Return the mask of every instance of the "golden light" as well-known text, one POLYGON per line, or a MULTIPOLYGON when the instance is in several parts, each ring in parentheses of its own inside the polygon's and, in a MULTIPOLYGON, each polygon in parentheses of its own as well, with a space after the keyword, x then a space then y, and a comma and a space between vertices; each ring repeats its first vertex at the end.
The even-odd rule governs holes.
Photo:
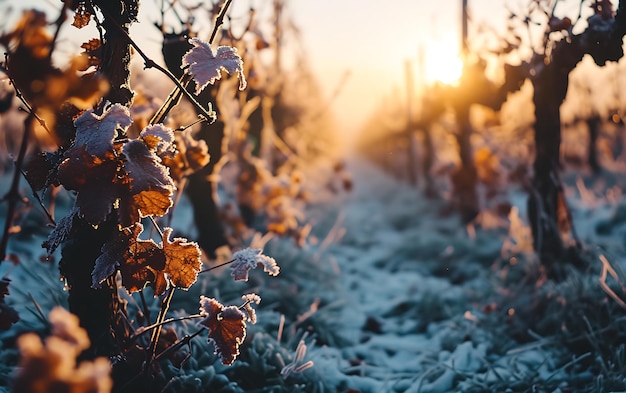
POLYGON ((463 67, 463 63, 458 54, 459 52, 458 46, 453 39, 447 39, 445 40, 431 40, 426 47, 424 62, 424 72, 427 83, 434 83, 438 82, 446 84, 452 84, 460 79, 463 67))

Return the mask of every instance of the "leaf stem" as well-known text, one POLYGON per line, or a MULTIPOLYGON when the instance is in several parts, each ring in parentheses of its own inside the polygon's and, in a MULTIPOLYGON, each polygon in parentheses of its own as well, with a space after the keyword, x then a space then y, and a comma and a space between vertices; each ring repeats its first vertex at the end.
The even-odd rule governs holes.
POLYGON ((155 361, 160 359, 165 356, 190 342, 190 341, 201 333, 206 329, 203 328, 190 335, 186 335, 181 339, 177 342, 166 349, 155 357, 155 361))
POLYGON ((232 263, 236 260, 233 259, 232 260, 219 264, 215 266, 210 267, 202 270, 197 273, 199 274, 204 273, 227 265, 232 263))
POLYGON ((30 180, 29 180, 25 171, 21 168, 19 170, 31 189, 32 193, 33 196, 47 217, 50 223, 53 227, 56 227, 56 223, 52 215, 48 209, 44 204, 42 199, 37 192, 34 187, 30 180))
POLYGON ((163 232, 153 216, 148 216, 148 217, 151 222, 153 226, 157 231, 160 237, 163 238, 164 235, 163 232))
MULTIPOLYGON (((134 48, 144 61, 144 69, 154 68, 166 75, 170 80, 176 84, 176 88, 182 92, 198 110, 200 114, 209 119, 213 119, 216 117, 215 113, 209 113, 193 96, 171 72, 157 63, 145 54, 145 53, 139 46, 130 36, 128 32, 117 23, 111 23, 127 40, 130 45, 134 48)), ((105 16, 109 17, 108 12, 102 9, 101 10, 105 16)))
POLYGON ((148 332, 152 330, 170 323, 178 322, 186 320, 196 319, 206 317, 200 314, 193 314, 187 316, 174 318, 170 318, 154 324, 145 327, 138 333, 131 336, 131 340, 134 340, 148 332))
POLYGON ((146 371, 148 371, 152 362, 153 362, 156 354, 156 350, 162 329, 163 322, 172 300, 175 289, 174 287, 170 287, 162 301, 161 308, 157 317, 155 324, 156 326, 151 337, 151 340, 149 350, 149 358, 147 364, 146 371))
MULTIPOLYGON (((154 124, 162 122, 169 113, 173 107, 177 105, 183 93, 189 98, 190 94, 186 89, 192 78, 185 68, 185 71, 180 80, 177 80, 176 86, 170 93, 168 97, 157 111, 150 121, 150 124, 154 124)), ((222 7, 216 18, 209 41, 209 45, 213 44, 219 28, 223 23, 224 17, 233 0, 227 0, 222 7)), ((205 116, 207 120, 215 120, 214 112, 211 109, 210 111, 213 116, 206 116, 204 112, 200 114, 205 116)))

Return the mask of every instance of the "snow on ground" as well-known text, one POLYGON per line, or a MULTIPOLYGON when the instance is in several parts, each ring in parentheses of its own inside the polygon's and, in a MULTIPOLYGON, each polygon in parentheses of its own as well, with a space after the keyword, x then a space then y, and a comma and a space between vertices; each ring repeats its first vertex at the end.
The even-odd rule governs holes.
MULTIPOLYGON (((363 159, 353 158, 348 161, 348 169, 354 180, 354 189, 348 193, 331 194, 319 192, 315 203, 309 208, 310 218, 320 231, 320 243, 310 245, 310 251, 318 256, 319 271, 328 268, 334 276, 328 286, 318 277, 309 276, 310 286, 302 286, 327 301, 326 307, 316 311, 320 316, 326 311, 336 340, 324 340, 318 331, 308 341, 317 340, 317 346, 309 345, 306 360, 313 360, 316 365, 303 373, 320 385, 318 392, 407 392, 542 391, 567 392, 567 381, 576 378, 590 380, 595 376, 574 366, 588 355, 570 358, 551 337, 536 336, 533 341, 522 343, 513 340, 509 332, 517 315, 514 310, 501 309, 494 306, 508 291, 503 277, 516 269, 522 273, 534 267, 521 258, 514 267, 501 253, 502 245, 508 235, 508 223, 492 229, 477 228, 469 233, 443 199, 426 199, 420 191, 392 178, 363 159), (562 381, 555 390, 541 389, 549 381, 562 381)), ((566 191, 580 238, 593 250, 605 253, 617 269, 625 267, 626 212, 619 189, 571 177, 566 180, 566 191)), ((38 288, 11 287, 11 297, 27 304, 31 295, 46 309, 65 301, 58 296, 58 281, 44 278, 56 276, 53 264, 31 269, 4 264, 14 282, 38 280, 38 288)), ((44 252, 38 247, 47 232, 47 228, 35 230, 34 239, 12 242, 9 250, 35 260, 44 252)), ((509 198, 523 217, 525 196, 512 188, 509 198)), ((17 329, 24 330, 42 323, 27 313, 17 329)), ((189 212, 182 204, 176 214, 175 228, 181 228, 180 220, 189 222, 189 212)), ((278 315, 273 310, 267 316, 260 314, 260 324, 278 315)), ((603 294, 595 278, 590 290, 603 294)), ((34 220, 33 227, 42 226, 42 220, 34 220)), ((283 273, 274 280, 289 279, 283 273)), ((60 203, 66 208, 70 200, 60 203)))
MULTIPOLYGON (((506 335, 508 310, 490 311, 488 306, 499 299, 498 291, 503 289, 495 266, 502 261, 501 250, 508 228, 478 230, 472 239, 455 214, 444 214, 446 201, 426 199, 417 189, 395 180, 361 159, 352 159, 348 167, 354 178, 355 190, 328 203, 317 214, 335 217, 345 229, 345 236, 328 249, 326 255, 338 265, 341 287, 336 296, 342 301, 340 334, 351 343, 341 348, 326 348, 312 352, 317 372, 336 387, 356 389, 361 392, 425 392, 484 391, 498 385, 504 390, 532 384, 539 390, 543 381, 571 379, 570 367, 582 359, 575 358, 564 365, 558 348, 547 339, 524 344, 516 343, 506 335)), ((567 188, 575 210, 575 218, 581 227, 580 234, 585 241, 597 241, 594 228, 614 214, 616 202, 590 193, 585 196, 580 184, 578 188, 567 188), (584 213, 592 201, 597 214, 584 213)), ((525 198, 518 191, 511 199, 525 204, 525 198)))

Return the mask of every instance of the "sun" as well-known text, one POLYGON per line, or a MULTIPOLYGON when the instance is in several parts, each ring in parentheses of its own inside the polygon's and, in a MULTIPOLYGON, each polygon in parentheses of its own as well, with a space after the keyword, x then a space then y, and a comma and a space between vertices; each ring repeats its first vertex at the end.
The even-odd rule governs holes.
POLYGON ((459 55, 458 45, 451 39, 447 40, 431 40, 426 46, 424 62, 424 71, 426 82, 430 84, 435 83, 453 84, 461 78, 463 66, 463 63, 459 55))

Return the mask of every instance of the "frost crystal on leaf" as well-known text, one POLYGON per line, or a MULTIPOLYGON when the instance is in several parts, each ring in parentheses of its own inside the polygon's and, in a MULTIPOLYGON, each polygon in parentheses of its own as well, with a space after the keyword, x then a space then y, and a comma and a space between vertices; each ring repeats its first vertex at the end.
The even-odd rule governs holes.
POLYGON ((201 270, 202 263, 200 258, 201 254, 198 244, 194 242, 189 242, 184 238, 175 238, 171 242, 169 238, 174 229, 167 227, 163 231, 163 238, 162 247, 166 258, 165 273, 167 273, 172 284, 178 288, 188 289, 197 279, 198 272, 201 270))
POLYGON ((140 137, 149 149, 159 155, 168 152, 173 153, 175 152, 174 141, 174 132, 170 128, 165 126, 162 124, 156 124, 154 125, 149 125, 144 128, 140 134, 140 137))
POLYGON ((247 84, 244 73, 242 59, 238 54, 236 48, 227 46, 219 46, 215 52, 214 52, 209 43, 196 38, 191 38, 189 42, 195 46, 183 56, 182 63, 182 68, 189 66, 189 71, 192 75, 196 83, 196 89, 195 94, 199 94, 208 84, 212 84, 217 80, 221 79, 221 71, 223 70, 230 74, 237 72, 240 82, 239 89, 244 90, 247 84))
POLYGON ((132 140, 125 144, 122 151, 127 161, 124 164, 124 168, 130 180, 130 190, 135 207, 140 211, 140 216, 145 217, 150 215, 159 216, 164 216, 172 205, 172 195, 175 189, 173 181, 169 175, 167 168, 162 164, 160 158, 150 150, 146 144, 138 140, 132 140))
POLYGON ((71 230, 74 220, 74 219, 79 212, 79 209, 75 206, 68 215, 62 218, 57 224, 54 229, 43 243, 42 246, 47 249, 48 254, 52 254, 60 244, 64 242, 71 230))
POLYGON ((258 266, 262 266, 267 273, 273 276, 277 276, 280 270, 275 260, 272 258, 263 254, 261 249, 248 248, 238 251, 233 254, 233 262, 231 266, 231 274, 236 281, 248 281, 248 273, 250 269, 254 269, 258 266))
POLYGON ((225 307, 215 299, 202 296, 200 298, 200 314, 206 317, 199 323, 204 327, 209 329, 209 341, 213 341, 215 349, 223 364, 228 365, 232 364, 239 353, 239 346, 244 340, 246 336, 245 314, 236 307, 232 306, 225 307))
POLYGON ((117 129, 121 129, 126 130, 133 121, 127 108, 119 104, 115 104, 101 115, 94 114, 93 110, 87 110, 74 121, 76 128, 76 137, 74 143, 74 147, 79 147, 84 146, 87 153, 94 156, 104 159, 113 150, 112 143, 116 136, 117 129))
POLYGON ((242 307, 242 311, 246 314, 246 320, 254 325, 257 321, 256 310, 252 306, 252 304, 259 304, 261 300, 260 296, 254 293, 249 293, 251 294, 246 294, 241 297, 245 302, 242 307))

